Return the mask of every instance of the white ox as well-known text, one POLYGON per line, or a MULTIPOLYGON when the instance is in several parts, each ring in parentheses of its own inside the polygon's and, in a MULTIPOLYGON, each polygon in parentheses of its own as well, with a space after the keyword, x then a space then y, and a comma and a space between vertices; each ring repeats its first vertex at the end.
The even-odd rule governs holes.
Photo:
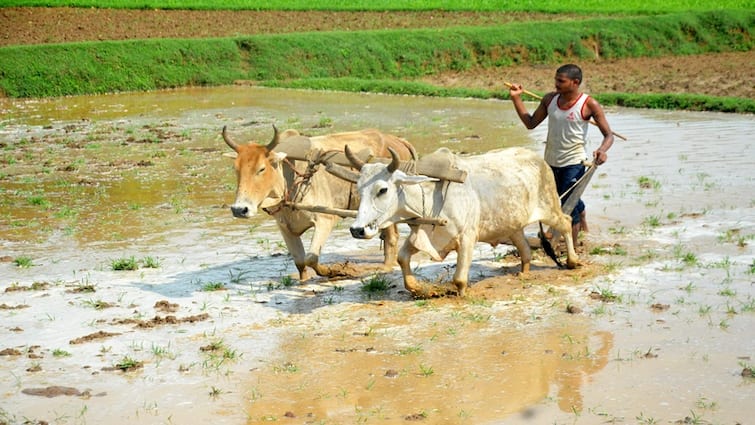
MULTIPOLYGON (((261 208, 274 218, 297 268, 301 281, 310 278, 307 267, 311 267, 319 276, 332 276, 337 272, 319 262, 322 247, 340 216, 292 209, 286 202, 291 200, 297 190, 301 191, 296 201, 303 205, 355 210, 358 201, 350 183, 333 176, 320 166, 302 186, 298 184, 309 163, 305 161, 289 161, 284 153, 275 151, 276 147, 290 137, 302 137, 296 130, 287 130, 281 133, 274 127, 273 140, 267 146, 255 143, 239 144, 232 140, 224 126, 222 134, 227 145, 234 150, 234 166, 237 176, 236 200, 230 209, 236 218, 250 218, 261 208), (302 234, 314 226, 309 252, 305 252, 301 238, 302 234)), ((390 157, 389 148, 397 152, 402 159, 412 159, 414 149, 408 142, 396 136, 385 134, 373 129, 340 133, 309 138, 311 149, 320 149, 324 152, 341 151, 346 143, 359 150, 369 148, 375 156, 390 157)), ((396 262, 398 235, 396 227, 385 226, 384 239, 385 267, 392 267, 396 262)))
MULTIPOLYGON (((464 296, 475 245, 478 241, 496 245, 510 240, 520 253, 522 274, 530 270, 531 250, 523 232, 526 225, 540 221, 559 231, 566 239, 568 268, 576 267, 578 260, 571 237, 571 218, 562 212, 552 171, 538 154, 523 148, 511 148, 493 151, 477 156, 452 156, 456 167, 469 173, 464 183, 449 182, 420 175, 409 175, 399 169, 398 157, 389 164, 364 164, 347 148, 347 155, 359 172, 357 190, 361 198, 357 216, 350 230, 355 238, 370 239, 380 230, 414 217, 434 217, 447 220, 446 226, 427 225, 411 225, 411 232, 398 255, 406 289, 416 295, 422 295, 422 287, 411 271, 410 262, 412 256, 418 252, 425 252, 438 262, 453 250, 457 252, 457 263, 453 281, 457 293, 464 296)), ((434 154, 453 155, 449 150, 442 148, 434 154)))

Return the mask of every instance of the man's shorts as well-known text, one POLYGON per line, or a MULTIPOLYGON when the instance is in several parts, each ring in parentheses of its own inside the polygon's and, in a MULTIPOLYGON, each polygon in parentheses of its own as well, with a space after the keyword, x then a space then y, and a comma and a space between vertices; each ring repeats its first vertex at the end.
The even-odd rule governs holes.
MULTIPOLYGON (((581 164, 576 164, 563 167, 551 167, 554 174, 555 179, 559 196, 573 187, 577 182, 586 172, 586 167, 581 164)), ((571 214, 573 226, 581 222, 580 215, 585 209, 585 205, 581 199, 580 199, 571 214)), ((561 200, 562 205, 568 197, 568 195, 561 200)))

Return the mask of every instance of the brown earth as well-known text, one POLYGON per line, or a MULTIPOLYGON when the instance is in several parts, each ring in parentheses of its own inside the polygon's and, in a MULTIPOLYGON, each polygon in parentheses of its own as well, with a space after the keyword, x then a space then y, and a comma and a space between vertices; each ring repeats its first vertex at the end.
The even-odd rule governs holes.
MULTIPOLYGON (((248 34, 341 30, 351 31, 360 30, 460 26, 484 26, 524 20, 567 20, 574 16, 516 13, 434 12, 339 12, 225 11, 125 10, 71 8, 1 8, 0 13, 0 46, 86 41, 140 39, 166 37, 177 38, 225 37, 248 34)), ((753 74, 755 67, 755 53, 748 51, 685 56, 579 61, 585 73, 584 90, 590 93, 686 93, 747 98, 755 97, 753 74)), ((496 89, 504 89, 503 81, 520 83, 532 91, 550 91, 555 64, 526 64, 507 68, 480 69, 459 73, 455 72, 426 77, 425 82, 443 86, 496 89)))

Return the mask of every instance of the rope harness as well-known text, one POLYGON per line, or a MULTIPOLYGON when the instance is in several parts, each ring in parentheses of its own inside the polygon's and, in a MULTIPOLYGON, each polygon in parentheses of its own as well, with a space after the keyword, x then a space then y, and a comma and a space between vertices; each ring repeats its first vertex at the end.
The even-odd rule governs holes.
MULTIPOLYGON (((287 156, 282 159, 289 167, 295 176, 291 185, 285 185, 284 188, 283 198, 281 202, 273 207, 264 209, 264 211, 270 215, 274 215, 281 210, 301 202, 311 188, 311 178, 318 170, 320 165, 324 163, 331 157, 339 153, 337 150, 333 150, 324 152, 320 150, 311 151, 312 157, 307 159, 307 168, 302 172, 296 169, 295 164, 287 156)), ((351 190, 349 190, 349 206, 351 202, 351 190)))

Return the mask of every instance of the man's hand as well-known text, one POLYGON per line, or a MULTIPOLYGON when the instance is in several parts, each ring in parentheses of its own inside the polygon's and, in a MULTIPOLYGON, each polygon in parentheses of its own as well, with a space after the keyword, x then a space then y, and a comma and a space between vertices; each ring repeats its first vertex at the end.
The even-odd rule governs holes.
POLYGON ((604 151, 600 150, 596 150, 593 154, 594 161, 596 165, 601 165, 607 161, 607 153, 604 151))
POLYGON ((509 86, 509 91, 510 95, 512 98, 516 97, 520 97, 521 95, 524 91, 523 86, 520 84, 512 84, 510 85, 509 86))

